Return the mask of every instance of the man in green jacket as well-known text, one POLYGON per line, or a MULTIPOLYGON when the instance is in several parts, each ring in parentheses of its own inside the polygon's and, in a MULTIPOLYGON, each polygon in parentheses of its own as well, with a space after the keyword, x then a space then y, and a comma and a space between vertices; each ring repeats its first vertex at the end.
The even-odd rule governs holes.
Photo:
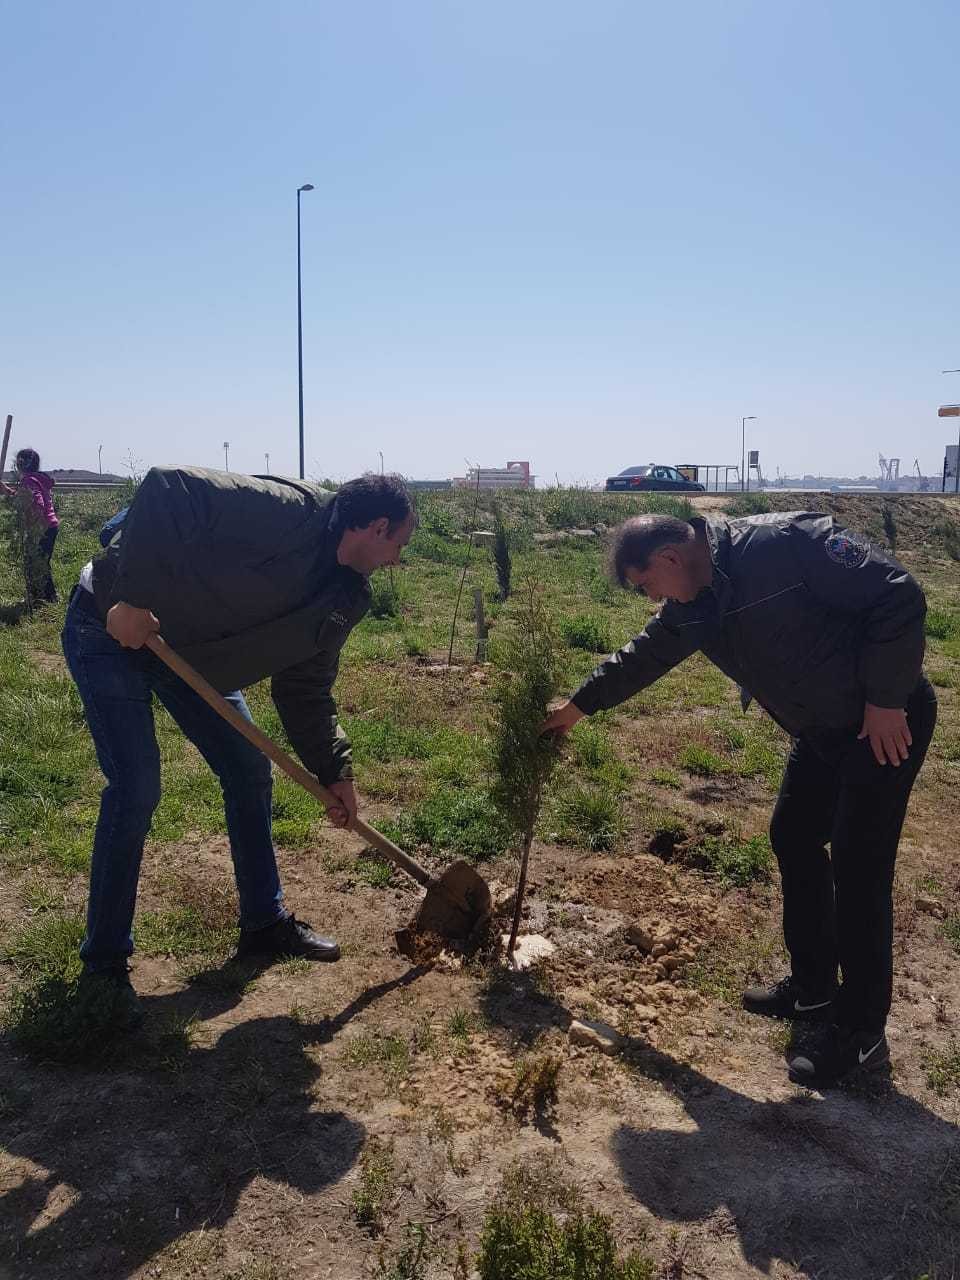
POLYGON ((346 483, 334 494, 308 482, 186 468, 155 468, 147 474, 106 554, 86 566, 72 595, 62 637, 67 664, 78 688, 105 779, 93 848, 82 983, 91 989, 107 984, 116 1000, 117 1022, 133 1028, 142 1016, 128 976, 137 885, 144 843, 160 794, 160 763, 151 706, 154 694, 211 766, 221 785, 240 907, 239 954, 292 955, 318 960, 338 960, 340 948, 291 914, 284 903, 271 835, 271 769, 268 761, 143 645, 157 631, 248 719, 250 715, 240 689, 267 677, 283 724, 300 759, 336 797, 327 814, 336 826, 349 826, 357 812, 349 742, 339 725, 332 690, 344 641, 369 607, 368 576, 382 566, 396 564, 416 525, 412 503, 400 477, 369 475, 346 483))

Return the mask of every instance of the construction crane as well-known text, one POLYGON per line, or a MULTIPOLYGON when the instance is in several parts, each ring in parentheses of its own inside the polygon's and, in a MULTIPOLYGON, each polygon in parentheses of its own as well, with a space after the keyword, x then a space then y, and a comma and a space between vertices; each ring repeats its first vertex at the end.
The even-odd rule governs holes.
POLYGON ((879 462, 882 484, 892 488, 896 484, 899 479, 900 458, 896 458, 886 459, 881 453, 879 456, 879 462))
POLYGON ((926 493, 929 489, 929 480, 921 474, 918 458, 915 458, 914 465, 917 475, 919 483, 919 490, 926 493))

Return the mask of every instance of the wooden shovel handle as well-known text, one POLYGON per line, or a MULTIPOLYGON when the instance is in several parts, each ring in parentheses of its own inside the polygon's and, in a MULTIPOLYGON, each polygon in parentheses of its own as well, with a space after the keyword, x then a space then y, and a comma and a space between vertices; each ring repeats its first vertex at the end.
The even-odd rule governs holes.
MULTIPOLYGON (((320 783, 317 778, 280 747, 256 725, 244 717, 189 664, 166 643, 159 634, 147 638, 146 646, 200 696, 213 709, 291 778, 325 805, 336 805, 340 803, 336 796, 320 783)), ((429 887, 434 883, 428 872, 385 836, 360 818, 356 818, 350 827, 380 853, 423 886, 429 887)))
POLYGON ((2 443, 2 450, 0 450, 0 482, 2 480, 6 464, 6 460, 13 418, 9 413, 6 418, 2 443))

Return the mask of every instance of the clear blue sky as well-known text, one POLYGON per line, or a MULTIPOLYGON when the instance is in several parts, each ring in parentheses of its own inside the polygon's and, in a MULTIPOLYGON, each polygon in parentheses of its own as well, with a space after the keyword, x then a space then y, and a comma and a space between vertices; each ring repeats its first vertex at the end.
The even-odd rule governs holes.
POLYGON ((938 371, 960 365, 960 165, 958 159, 960 8, 950 0, 702 0, 670 5, 612 0, 413 0, 348 4, 207 0, 140 3, 2 0, 3 94, 0 152, 0 412, 15 412, 15 444, 35 443, 49 466, 97 466, 123 471, 123 458, 220 466, 227 438, 233 470, 296 470, 295 188, 310 181, 317 189, 303 197, 304 349, 308 472, 345 477, 380 465, 418 476, 450 476, 470 457, 491 465, 528 457, 541 479, 593 479, 644 461, 736 461, 742 413, 767 471, 875 473, 878 450, 937 472, 955 423, 937 421, 937 404, 960 399, 960 379, 938 371))

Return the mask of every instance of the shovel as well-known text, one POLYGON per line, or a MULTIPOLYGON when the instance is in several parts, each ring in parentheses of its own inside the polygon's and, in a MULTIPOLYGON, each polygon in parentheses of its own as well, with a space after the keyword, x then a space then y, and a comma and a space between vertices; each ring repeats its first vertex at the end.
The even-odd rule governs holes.
MULTIPOLYGON (((450 940, 466 940, 492 913, 492 900, 489 886, 470 864, 458 860, 436 878, 380 832, 357 817, 349 827, 383 856, 425 888, 427 892, 411 925, 397 933, 397 945, 403 954, 417 959, 417 936, 431 935, 450 940)), ((338 804, 337 798, 310 773, 254 724, 245 718, 157 634, 146 640, 146 646, 223 718, 289 776, 324 804, 338 804)))

